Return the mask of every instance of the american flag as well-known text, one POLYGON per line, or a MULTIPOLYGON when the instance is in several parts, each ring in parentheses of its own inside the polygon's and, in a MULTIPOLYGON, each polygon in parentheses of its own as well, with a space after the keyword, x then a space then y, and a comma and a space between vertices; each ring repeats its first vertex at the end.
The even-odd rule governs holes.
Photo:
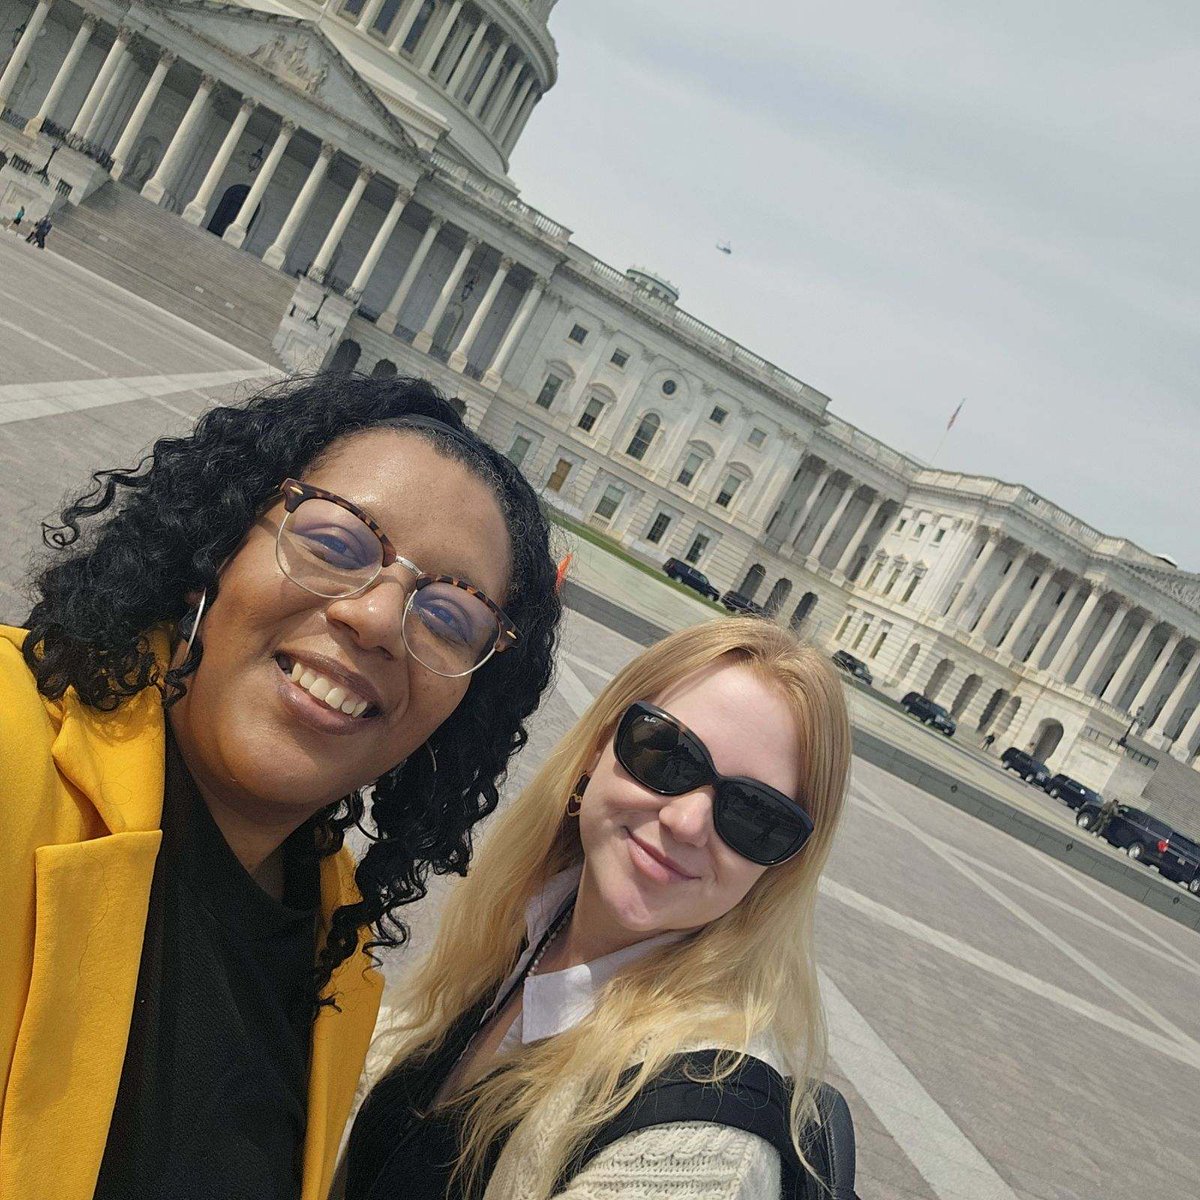
POLYGON ((949 431, 952 428, 957 418, 963 407, 965 400, 959 402, 959 404, 954 411, 949 420, 945 430, 949 431))

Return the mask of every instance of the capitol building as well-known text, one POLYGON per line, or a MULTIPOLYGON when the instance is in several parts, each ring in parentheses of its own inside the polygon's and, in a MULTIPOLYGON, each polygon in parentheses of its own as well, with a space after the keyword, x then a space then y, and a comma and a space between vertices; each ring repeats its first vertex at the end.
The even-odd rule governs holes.
POLYGON ((699 566, 719 589, 736 588, 818 643, 864 659, 884 693, 925 692, 956 714, 960 738, 1018 745, 1088 785, 1146 806, 1200 835, 1200 577, 1117 534, 1102 532, 1021 484, 924 466, 838 416, 836 402, 686 311, 676 286, 647 268, 616 268, 581 249, 569 228, 528 204, 508 175, 509 154, 557 80, 549 0, 5 0, 0 13, 0 213, 55 211, 54 250, 280 365, 424 375, 461 400, 467 420, 519 464, 551 505, 654 563, 673 555, 699 566))

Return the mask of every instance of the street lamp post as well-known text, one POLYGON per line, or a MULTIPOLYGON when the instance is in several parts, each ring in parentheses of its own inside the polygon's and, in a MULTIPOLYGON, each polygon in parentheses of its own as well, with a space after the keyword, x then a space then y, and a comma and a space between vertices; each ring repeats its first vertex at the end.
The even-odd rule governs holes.
POLYGON ((1141 720, 1145 711, 1145 705, 1138 707, 1136 711, 1132 714, 1132 718, 1128 728, 1116 744, 1123 749, 1127 748, 1127 742, 1130 735, 1141 720))

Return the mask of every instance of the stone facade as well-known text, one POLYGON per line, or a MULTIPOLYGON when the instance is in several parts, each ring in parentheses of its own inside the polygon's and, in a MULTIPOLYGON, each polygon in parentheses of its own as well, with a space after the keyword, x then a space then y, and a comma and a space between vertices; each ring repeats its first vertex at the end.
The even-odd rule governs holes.
POLYGON ((549 502, 655 562, 675 555, 697 563, 719 587, 740 589, 808 636, 866 659, 885 692, 924 691, 956 712, 960 735, 1026 746, 1095 788, 1163 766, 1196 768, 1200 734, 1200 579, 1124 539, 1103 534, 1019 484, 925 468, 832 414, 829 398, 679 308, 677 288, 642 268, 621 272, 578 248, 568 229, 525 203, 506 175, 508 154, 557 71, 547 0, 278 0, 252 7, 195 0, 20 0, 6 9, 0 42, 15 47, 0 77, 0 145, 10 161, 0 173, 0 206, 77 203, 110 177, 299 281, 275 345, 286 363, 428 374, 461 399, 469 420, 518 461, 549 502))

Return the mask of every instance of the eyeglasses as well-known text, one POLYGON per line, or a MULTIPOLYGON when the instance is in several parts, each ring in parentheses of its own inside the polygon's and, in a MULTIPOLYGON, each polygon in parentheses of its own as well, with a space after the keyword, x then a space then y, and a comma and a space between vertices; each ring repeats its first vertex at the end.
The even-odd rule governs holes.
POLYGON ((276 560, 287 578, 312 594, 328 598, 350 598, 369 590, 385 567, 397 562, 417 578, 404 606, 401 626, 404 643, 411 656, 435 674, 454 679, 476 671, 493 655, 511 647, 519 637, 513 623, 497 605, 473 585, 451 576, 426 574, 396 551, 387 536, 367 513, 349 501, 330 492, 289 478, 279 487, 286 511, 276 538, 276 560))
POLYGON ((678 796, 708 785, 715 785, 714 826, 719 837, 738 854, 760 865, 779 865, 799 852, 813 831, 812 818, 794 800, 766 784, 750 778, 724 776, 717 772, 710 754, 701 740, 667 712, 643 700, 633 703, 621 717, 613 744, 617 760, 636 781, 664 796, 678 796))

